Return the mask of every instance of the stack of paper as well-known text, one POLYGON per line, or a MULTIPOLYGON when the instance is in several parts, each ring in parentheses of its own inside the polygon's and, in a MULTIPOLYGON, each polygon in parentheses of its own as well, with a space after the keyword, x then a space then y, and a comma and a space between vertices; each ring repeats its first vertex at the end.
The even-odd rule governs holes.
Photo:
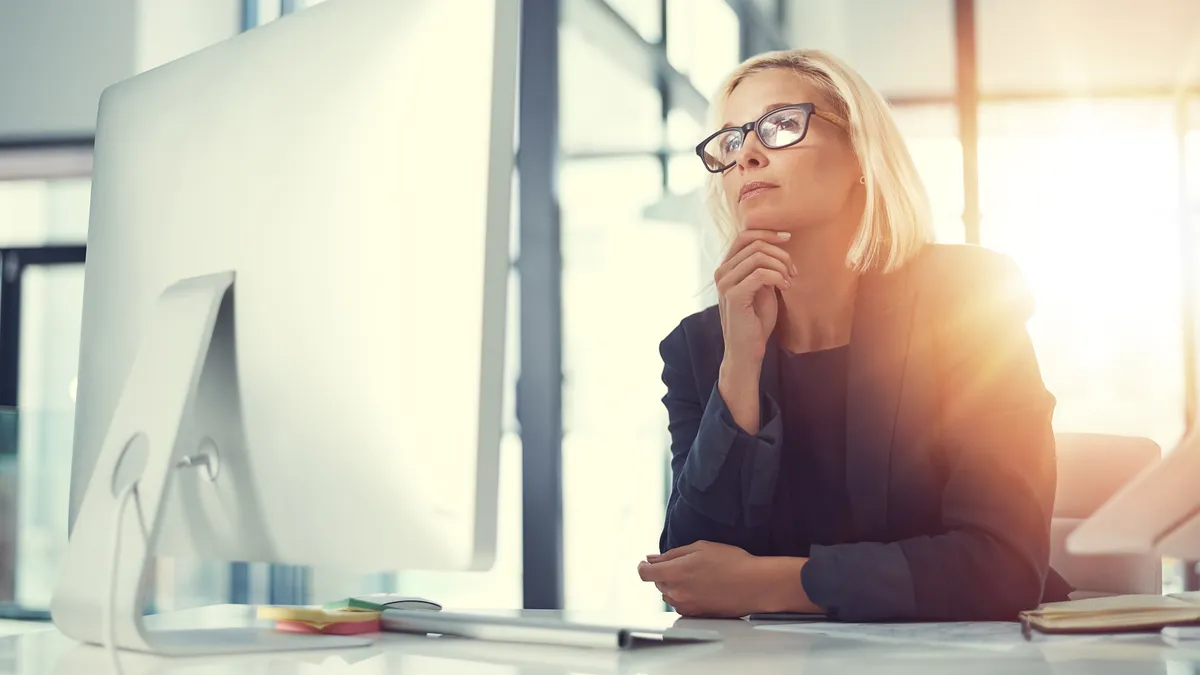
POLYGON ((344 635, 380 632, 381 612, 358 609, 331 610, 319 607, 289 606, 260 606, 257 613, 258 619, 274 621, 276 630, 288 632, 317 633, 344 635))

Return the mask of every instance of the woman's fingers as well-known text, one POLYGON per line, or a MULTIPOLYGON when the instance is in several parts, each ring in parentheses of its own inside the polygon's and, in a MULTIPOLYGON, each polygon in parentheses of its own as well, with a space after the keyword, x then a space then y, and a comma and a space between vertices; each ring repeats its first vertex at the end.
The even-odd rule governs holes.
POLYGON ((779 259, 786 267, 789 272, 793 274, 797 272, 789 253, 775 243, 759 238, 750 241, 744 246, 737 250, 732 250, 717 270, 718 274, 731 270, 747 258, 757 253, 765 253, 779 259))
POLYGON ((791 234, 787 232, 782 232, 767 230, 742 230, 733 240, 723 262, 727 261, 740 251, 754 242, 759 241, 767 243, 776 244, 787 241, 791 238, 791 234))
POLYGON ((716 283, 716 291, 726 294, 739 285, 759 270, 773 271, 779 275, 782 289, 792 285, 791 279, 792 273, 780 259, 761 251, 753 253, 724 275, 716 283))
POLYGON ((751 272, 745 279, 725 293, 727 299, 737 307, 742 308, 751 306, 758 291, 765 287, 771 287, 782 289, 789 287, 790 283, 778 270, 766 268, 758 268, 751 272))

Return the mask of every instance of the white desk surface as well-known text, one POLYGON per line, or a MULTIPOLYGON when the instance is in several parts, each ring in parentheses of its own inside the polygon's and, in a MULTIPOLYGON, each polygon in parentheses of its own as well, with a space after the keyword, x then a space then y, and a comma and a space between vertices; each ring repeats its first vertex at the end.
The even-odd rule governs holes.
MULTIPOLYGON (((745 621, 708 621, 680 619, 671 613, 625 617, 570 612, 565 618, 586 621, 629 623, 641 627, 691 626, 719 630, 726 638, 722 644, 647 647, 624 652, 385 634, 370 648, 198 658, 160 658, 125 651, 120 656, 121 671, 130 675, 215 674, 307 675, 321 673, 353 675, 414 674, 547 675, 623 673, 650 675, 663 673, 699 675, 710 673, 831 673, 835 675, 890 673, 933 675, 940 673, 1033 673, 1083 675, 1122 673, 1177 675, 1200 673, 1200 645, 1187 649, 1167 646, 1155 635, 1090 642, 1029 643, 1001 651, 963 647, 871 642, 808 634, 790 634, 757 630, 745 621)), ((114 668, 101 648, 75 644, 48 625, 45 630, 0 638, 0 673, 53 675, 114 673, 114 668)), ((224 605, 151 617, 158 627, 212 627, 247 625, 252 617, 250 607, 224 605)))

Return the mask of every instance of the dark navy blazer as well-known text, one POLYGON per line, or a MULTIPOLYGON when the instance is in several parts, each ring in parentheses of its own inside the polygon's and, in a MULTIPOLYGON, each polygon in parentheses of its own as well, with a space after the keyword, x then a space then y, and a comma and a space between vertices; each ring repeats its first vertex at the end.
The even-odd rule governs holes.
MULTIPOLYGON (((846 475, 855 543, 813 547, 799 580, 810 599, 833 617, 850 621, 905 619, 1009 620, 1042 601, 1064 600, 1071 589, 1049 566, 1050 523, 1056 478, 1052 414, 1056 399, 1045 389, 1025 323, 1032 312, 1032 301, 1012 260, 979 247, 931 245, 897 272, 864 274, 859 281, 853 320, 847 393, 846 475)), ((662 551, 702 540, 736 545, 755 555, 772 555, 770 520, 783 437, 778 400, 780 347, 772 336, 761 370, 761 431, 752 437, 737 426, 716 386, 724 348, 718 308, 712 307, 684 319, 660 344, 671 440, 673 484, 660 543, 662 551)))

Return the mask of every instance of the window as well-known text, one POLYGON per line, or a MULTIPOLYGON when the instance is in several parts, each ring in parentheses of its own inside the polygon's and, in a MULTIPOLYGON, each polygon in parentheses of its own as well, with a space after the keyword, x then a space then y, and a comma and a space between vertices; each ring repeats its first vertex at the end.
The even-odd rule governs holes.
MULTIPOLYGON (((705 135, 705 130, 691 115, 678 108, 674 108, 669 111, 667 118, 667 136, 670 153, 667 170, 667 188, 670 195, 678 198, 687 197, 698 204, 708 173, 703 167, 693 148, 705 135)), ((685 222, 693 222, 699 225, 703 219, 689 219, 680 217, 685 222)))
POLYGON ((740 61, 740 24, 736 14, 725 0, 667 0, 667 53, 669 62, 680 72, 689 76, 699 91, 706 96, 712 96, 722 81, 740 61))
POLYGON ((1057 398, 1056 429, 1147 436, 1169 451, 1184 431, 1184 396, 1179 241, 1180 232, 1178 154, 1170 102, 1070 102, 990 104, 981 107, 980 175, 983 244, 1011 255, 1020 264, 1039 307, 1029 326, 1047 385, 1057 398))
POLYGON ((565 152, 593 151, 655 152, 663 142, 663 126, 661 122, 661 98, 657 89, 652 83, 633 77, 615 60, 582 37, 579 31, 570 25, 564 25, 560 31, 560 142, 565 152))
MULTIPOLYGON (((83 276, 81 264, 47 266, 31 265, 18 267, 21 308, 18 331, 21 350, 15 375, 18 394, 16 411, 6 412, 7 428, 16 430, 16 473, 4 481, 4 500, 11 505, 12 523, 3 546, 15 549, 15 560, 6 565, 13 577, 3 581, 14 585, 12 599, 24 609, 48 610, 59 562, 66 549, 67 512, 74 425, 75 374, 79 348, 83 276)), ((0 181, 0 222, 4 223, 0 247, 36 248, 49 244, 80 244, 86 236, 91 181, 81 178, 0 181)))
MULTIPOLYGON (((664 125, 662 99, 655 83, 638 78, 620 66, 619 58, 585 42, 570 25, 562 28, 560 79, 562 144, 565 158, 559 173, 563 269, 563 503, 565 604, 571 610, 661 610, 661 596, 637 578, 636 565, 647 553, 657 550, 669 484, 669 447, 658 344, 683 317, 701 308, 704 296, 700 232, 694 218, 664 201, 664 178, 670 178, 671 199, 685 200, 706 174, 690 149, 699 140, 701 127, 680 111, 670 111, 664 125), (667 177, 660 155, 667 152, 667 177)), ((722 0, 715 0, 718 25, 704 35, 703 49, 687 47, 695 39, 683 24, 668 22, 668 49, 677 35, 685 50, 671 53, 686 60, 693 78, 720 77, 737 62, 737 19, 722 0), (729 33, 733 51, 714 66, 707 50, 729 33)), ((676 4, 671 11, 697 30, 713 17, 711 7, 698 19, 676 4)))
POLYGON ((78 244, 86 240, 91 181, 85 178, 67 178, 54 180, 26 180, 0 181, 0 223, 4 224, 0 232, 0 247, 17 246, 40 246, 56 243, 78 244))
POLYGON ((17 552, 15 600, 22 607, 48 609, 60 561, 65 553, 67 541, 68 504, 74 425, 75 377, 77 371, 83 291, 83 270, 80 264, 60 267, 29 267, 22 273, 21 321, 19 379, 18 499, 15 511, 17 519, 17 552))
POLYGON ((644 211, 663 197, 663 168, 656 154, 665 141, 661 98, 656 87, 629 74, 615 59, 582 40, 568 25, 561 30, 561 141, 568 153, 559 173, 559 195, 562 214, 564 419, 563 457, 565 602, 569 610, 661 609, 661 598, 637 579, 636 563, 656 547, 664 513, 668 454, 657 344, 693 308, 700 289, 695 227, 683 223, 647 220, 644 211), (594 156, 578 160, 580 150, 590 151, 594 156))
POLYGON ((563 456, 566 605, 569 609, 608 610, 661 609, 659 595, 637 579, 636 564, 648 553, 656 550, 663 519, 668 476, 669 441, 665 412, 659 401, 663 392, 658 344, 684 316, 698 309, 703 287, 696 229, 690 224, 646 220, 643 210, 661 197, 661 169, 656 157, 632 157, 567 163, 560 174, 563 215, 564 428, 563 456))
POLYGON ((649 42, 657 42, 661 37, 661 3, 657 0, 604 0, 636 29, 643 39, 649 42))
POLYGON ((962 218, 964 208, 963 187, 962 145, 958 138, 957 113, 951 105, 902 107, 893 109, 893 115, 900 129, 929 196, 937 241, 944 243, 964 243, 965 229, 962 218))

